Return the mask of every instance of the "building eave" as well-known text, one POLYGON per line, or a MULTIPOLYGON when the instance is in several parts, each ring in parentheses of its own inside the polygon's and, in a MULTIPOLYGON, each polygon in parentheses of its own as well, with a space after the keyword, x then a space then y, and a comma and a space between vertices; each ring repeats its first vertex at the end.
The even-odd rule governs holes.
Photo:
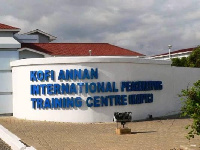
POLYGON ((22 29, 0 29, 0 33, 1 31, 10 32, 18 32, 22 29))
POLYGON ((17 50, 20 52, 26 50, 36 53, 43 55, 46 57, 50 57, 53 56, 43 52, 39 52, 39 51, 29 48, 22 48, 17 50))

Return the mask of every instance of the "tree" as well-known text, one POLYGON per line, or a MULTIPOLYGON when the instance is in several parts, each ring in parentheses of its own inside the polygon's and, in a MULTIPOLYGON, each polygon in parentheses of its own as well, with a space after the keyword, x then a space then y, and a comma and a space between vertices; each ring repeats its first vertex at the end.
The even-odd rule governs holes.
POLYGON ((183 66, 184 67, 189 67, 188 63, 189 64, 187 57, 186 59, 186 57, 182 57, 181 59, 181 63, 183 66))
POLYGON ((181 57, 183 58, 172 58, 172 66, 184 67, 188 67, 188 61, 186 57, 181 57))
POLYGON ((200 65, 200 46, 198 46, 198 47, 194 49, 192 53, 190 54, 188 58, 189 66, 190 67, 198 67, 199 69, 200 65))
POLYGON ((172 58, 172 66, 185 67, 196 67, 200 68, 200 46, 199 46, 195 48, 190 55, 186 58, 187 57, 177 58, 172 58))
POLYGON ((200 80, 198 80, 195 84, 194 82, 194 86, 185 90, 182 90, 182 94, 179 96, 181 96, 183 101, 183 105, 181 109, 182 115, 184 116, 188 116, 193 119, 193 123, 192 124, 187 126, 186 129, 190 129, 187 136, 188 139, 193 138, 194 138, 194 135, 200 135, 200 80))

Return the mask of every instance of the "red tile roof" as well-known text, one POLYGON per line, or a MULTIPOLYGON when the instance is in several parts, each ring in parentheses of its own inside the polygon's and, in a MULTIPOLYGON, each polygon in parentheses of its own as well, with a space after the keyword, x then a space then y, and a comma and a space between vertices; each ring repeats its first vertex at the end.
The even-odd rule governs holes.
POLYGON ((15 27, 14 27, 0 23, 0 29, 7 29, 12 30, 15 29, 13 30, 20 29, 15 27))
POLYGON ((106 43, 22 43, 22 48, 28 48, 32 49, 52 55, 69 56, 89 56, 89 50, 92 50, 92 56, 145 56, 142 54, 126 49, 106 43))
MULTIPOLYGON (((192 48, 190 48, 178 50, 171 52, 170 53, 171 54, 181 53, 188 52, 192 52, 196 47, 192 48)), ((162 54, 154 55, 157 56, 168 55, 169 53, 164 53, 162 54)), ((154 56, 153 55, 153 57, 154 57, 154 56)))

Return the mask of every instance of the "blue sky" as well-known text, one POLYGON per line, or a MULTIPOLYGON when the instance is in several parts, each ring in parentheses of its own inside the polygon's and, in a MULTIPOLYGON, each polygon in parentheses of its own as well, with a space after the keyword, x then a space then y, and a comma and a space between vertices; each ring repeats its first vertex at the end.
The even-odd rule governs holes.
POLYGON ((193 47, 199 45, 200 37, 200 0, 119 0, 52 0, 1 0, 0 11, 0 17, 1 23, 3 23, 21 28, 21 33, 36 29, 40 29, 46 32, 58 37, 57 42, 104 42, 112 44, 148 55, 153 55, 168 52, 168 47, 166 46, 170 44, 173 46, 171 51, 180 49, 193 47))

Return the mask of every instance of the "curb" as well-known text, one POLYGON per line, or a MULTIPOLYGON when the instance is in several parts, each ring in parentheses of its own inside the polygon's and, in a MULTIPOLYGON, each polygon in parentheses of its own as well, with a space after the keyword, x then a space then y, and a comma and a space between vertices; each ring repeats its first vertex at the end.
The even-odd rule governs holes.
POLYGON ((1 125, 0 126, 0 138, 10 146, 12 146, 10 147, 14 150, 36 150, 35 148, 31 146, 32 147, 28 147, 25 145, 20 141, 21 139, 12 133, 1 125))

